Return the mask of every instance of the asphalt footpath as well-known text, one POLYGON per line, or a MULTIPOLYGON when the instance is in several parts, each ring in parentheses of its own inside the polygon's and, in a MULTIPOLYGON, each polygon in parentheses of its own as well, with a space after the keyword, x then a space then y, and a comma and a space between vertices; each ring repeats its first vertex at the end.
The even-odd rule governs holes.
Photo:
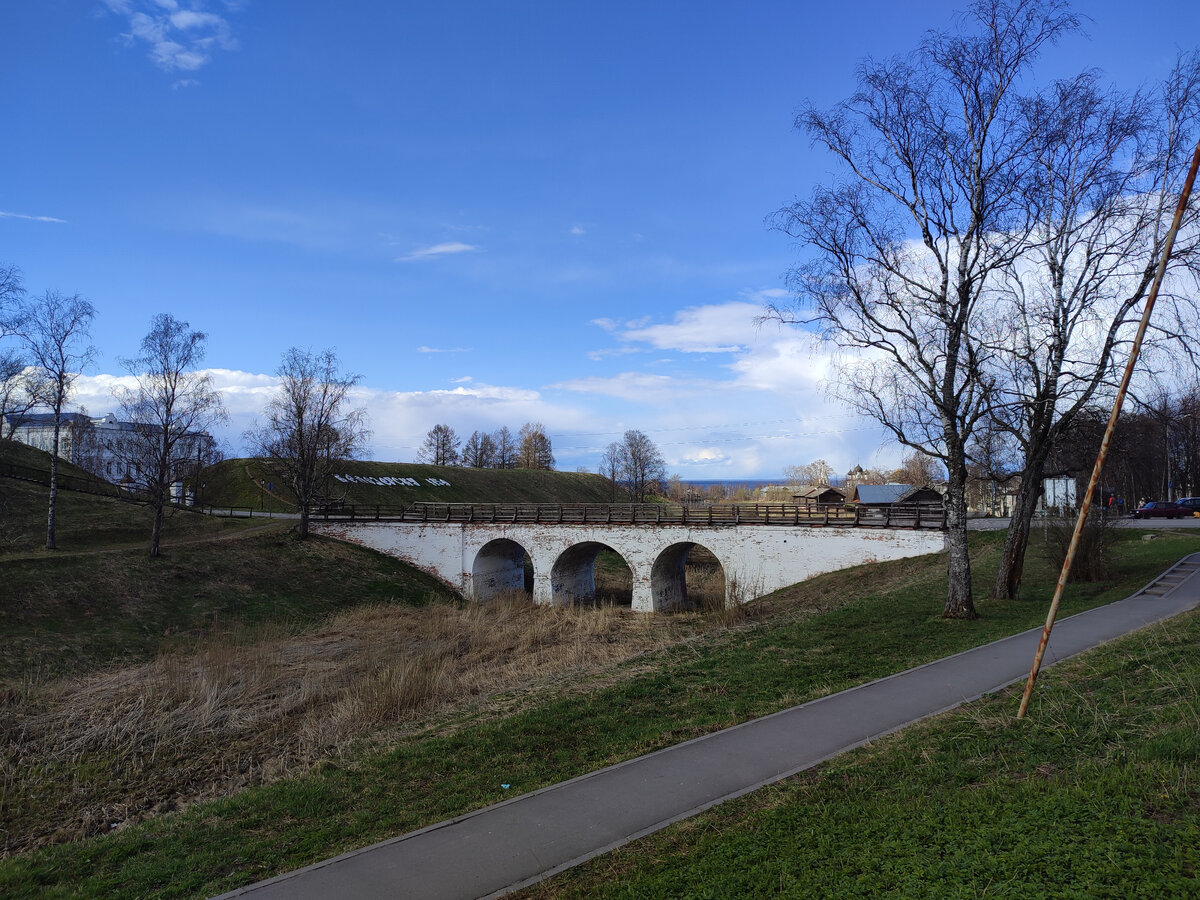
MULTIPOLYGON (((324 900, 328 898, 491 898, 533 883, 712 806, 804 770, 846 750, 1026 678, 1042 628, 1023 633, 567 781, 222 895, 260 900, 324 900)), ((1060 620, 1056 625, 1042 665, 1047 666, 1100 644, 1200 605, 1200 553, 1185 559, 1130 598, 1060 620)), ((1036 716, 1036 693, 1031 714, 1036 716)))

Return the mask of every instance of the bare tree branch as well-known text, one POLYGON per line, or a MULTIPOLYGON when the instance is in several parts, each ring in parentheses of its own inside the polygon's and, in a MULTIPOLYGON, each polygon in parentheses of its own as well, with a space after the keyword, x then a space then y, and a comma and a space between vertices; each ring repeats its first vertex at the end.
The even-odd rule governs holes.
POLYGON ((319 502, 338 464, 359 454, 369 438, 365 408, 348 409, 350 390, 360 381, 359 376, 344 373, 336 355, 330 349, 318 353, 291 348, 285 354, 277 373, 281 382, 279 393, 267 404, 264 421, 246 433, 245 438, 255 454, 269 461, 296 495, 301 515, 298 532, 301 539, 308 536, 310 511, 319 502))
POLYGON ((63 411, 76 377, 93 361, 96 351, 91 345, 79 346, 89 335, 95 310, 90 302, 78 295, 67 296, 55 291, 48 291, 33 300, 23 304, 19 314, 20 334, 24 341, 35 376, 34 390, 38 404, 48 407, 54 415, 53 439, 50 466, 50 487, 47 522, 47 549, 56 549, 56 512, 58 464, 63 411))
POLYGON ((143 339, 139 356, 122 362, 136 381, 136 387, 116 390, 115 395, 129 429, 118 444, 110 449, 125 460, 149 494, 153 514, 149 554, 159 556, 163 518, 172 482, 179 477, 181 466, 192 461, 203 449, 209 429, 227 418, 220 395, 213 386, 209 376, 195 371, 205 355, 206 334, 189 330, 189 324, 164 313, 153 317, 149 331, 143 339))

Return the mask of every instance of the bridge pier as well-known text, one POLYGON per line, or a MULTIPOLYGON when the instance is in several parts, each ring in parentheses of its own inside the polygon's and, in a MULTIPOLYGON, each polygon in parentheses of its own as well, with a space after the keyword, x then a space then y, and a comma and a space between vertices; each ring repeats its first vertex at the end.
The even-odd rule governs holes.
POLYGON ((661 608, 655 606, 655 599, 652 591, 650 585, 643 582, 640 584, 635 580, 632 594, 631 609, 636 612, 653 612, 661 608))

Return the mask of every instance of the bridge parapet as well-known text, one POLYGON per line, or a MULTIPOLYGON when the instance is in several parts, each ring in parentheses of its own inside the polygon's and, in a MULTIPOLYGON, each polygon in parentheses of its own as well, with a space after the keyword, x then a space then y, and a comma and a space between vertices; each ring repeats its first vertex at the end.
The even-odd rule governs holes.
POLYGON ((946 516, 944 508, 921 505, 896 505, 881 507, 836 504, 807 506, 779 503, 722 504, 695 506, 650 503, 644 504, 437 503, 419 502, 406 507, 364 506, 346 505, 319 509, 314 515, 324 521, 386 521, 432 523, 584 525, 620 525, 737 526, 741 525, 923 529, 946 530, 946 516))

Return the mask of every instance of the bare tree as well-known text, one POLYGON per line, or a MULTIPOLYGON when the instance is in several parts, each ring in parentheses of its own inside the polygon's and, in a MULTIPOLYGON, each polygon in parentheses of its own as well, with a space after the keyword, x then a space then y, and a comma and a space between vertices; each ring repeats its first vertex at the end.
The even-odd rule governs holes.
POLYGON ((707 485, 704 491, 704 496, 707 503, 718 503, 729 498, 729 491, 727 485, 718 483, 707 485))
MULTIPOLYGON (((1092 72, 1059 83, 1027 105, 1037 143, 1036 164, 1018 187, 1028 212, 1029 229, 1036 239, 1026 253, 1005 271, 993 319, 1006 326, 998 332, 997 359, 1002 366, 994 402, 997 425, 1013 437, 1022 455, 1021 475, 999 569, 989 596, 1007 600, 1018 596, 1028 540, 1051 450, 1082 412, 1116 381, 1119 368, 1159 262, 1166 229, 1195 138, 1193 121, 1200 108, 1200 64, 1195 54, 1181 59, 1158 97, 1126 96, 1103 90, 1092 72)), ((1173 273, 1196 265, 1195 227, 1185 228, 1171 261, 1173 273)), ((1186 298, 1161 308, 1182 314, 1186 298)))
POLYGON ((833 475, 833 469, 825 460, 819 459, 805 465, 792 465, 784 468, 784 475, 791 487, 796 488, 807 486, 828 485, 833 475))
POLYGON ((441 466, 453 466, 459 464, 459 448, 461 444, 461 440, 451 426, 444 424, 437 424, 426 435, 424 442, 418 452, 418 460, 424 463, 441 466))
POLYGON ((149 550, 151 557, 160 555, 162 525, 171 485, 196 453, 196 444, 209 429, 227 418, 220 395, 215 389, 209 376, 195 370, 204 358, 207 337, 203 332, 191 331, 188 323, 162 312, 152 319, 150 329, 142 341, 139 356, 121 362, 137 383, 133 388, 117 388, 115 397, 130 428, 119 449, 148 493, 153 514, 149 550))
POLYGON ((95 311, 91 303, 78 295, 67 296, 55 291, 48 291, 23 306, 21 331, 36 378, 35 393, 39 405, 47 406, 54 416, 52 447, 50 463, 50 489, 48 507, 46 549, 56 549, 56 514, 58 463, 63 411, 77 375, 94 360, 95 348, 90 345, 80 346, 88 338, 95 311))
MULTIPOLYGON (((33 406, 36 400, 31 389, 34 383, 30 374, 26 372, 27 361, 15 347, 0 347, 0 439, 9 438, 18 423, 19 418, 33 406)), ((13 265, 0 265, 0 341, 18 335, 21 331, 23 308, 21 304, 24 292, 20 271, 13 265)))
POLYGON ((922 487, 931 485, 940 480, 942 474, 936 461, 930 457, 917 451, 913 451, 904 456, 900 467, 889 473, 889 480, 893 483, 909 484, 922 487))
POLYGON ((336 467, 343 461, 358 456, 371 435, 366 426, 366 410, 361 408, 349 409, 350 393, 360 377, 343 372, 339 360, 332 350, 315 352, 291 348, 285 354, 277 374, 280 379, 280 392, 267 404, 264 421, 246 433, 245 438, 255 454, 271 463, 296 496, 300 511, 298 534, 302 540, 308 536, 310 511, 320 500, 336 467))
POLYGON ((13 433, 25 414, 38 403, 36 388, 38 383, 36 373, 27 365, 27 361, 17 352, 12 350, 0 351, 0 440, 11 439, 13 433))
POLYGON ((19 334, 21 321, 24 313, 21 302, 25 294, 21 272, 16 266, 5 264, 0 266, 0 338, 19 334))
POLYGON ((1173 399, 1173 416, 1169 431, 1169 452, 1168 493, 1163 495, 1168 499, 1177 499, 1183 496, 1195 496, 1200 490, 1200 386, 1194 378, 1183 390, 1182 395, 1173 399))
POLYGON ((462 448, 461 461, 463 465, 472 468, 493 468, 496 449, 491 435, 475 430, 469 437, 462 448))
POLYGON ((622 477, 622 446, 620 442, 611 442, 602 453, 599 469, 599 474, 607 479, 609 485, 610 501, 616 501, 622 477))
POLYGON ((767 315, 788 322, 813 322, 842 354, 832 392, 854 410, 881 423, 898 443, 936 458, 947 469, 948 586, 943 615, 954 618, 975 618, 966 525, 967 448, 976 425, 985 416, 993 389, 990 363, 995 341, 979 310, 993 281, 1028 244, 1025 210, 1015 187, 1034 163, 1033 143, 1017 86, 1041 51, 1079 23, 1060 0, 976 0, 967 18, 975 33, 932 32, 909 57, 860 64, 858 92, 829 113, 808 109, 796 123, 843 163, 844 180, 778 212, 776 225, 816 251, 813 258, 790 275, 800 309, 769 308, 767 315))
POLYGON ((98 477, 104 477, 104 466, 105 448, 92 419, 85 407, 80 406, 76 414, 64 417, 64 426, 67 430, 67 442, 69 447, 70 461, 75 465, 98 477))
POLYGON ((673 473, 667 478, 666 485, 666 492, 669 499, 673 502, 680 503, 686 501, 688 494, 688 488, 684 483, 681 476, 677 473, 673 473))
POLYGON ((517 457, 517 468, 553 470, 555 463, 555 459, 552 452, 552 445, 543 425, 539 422, 525 423, 520 430, 517 457))
POLYGON ((643 502, 652 486, 661 483, 665 478, 665 461, 652 440, 640 430, 627 430, 622 441, 611 444, 605 454, 606 459, 615 459, 617 464, 615 481, 623 486, 630 502, 643 502))
POLYGON ((508 426, 503 426, 491 435, 494 449, 493 467, 500 469, 510 469, 516 466, 518 446, 508 426))

